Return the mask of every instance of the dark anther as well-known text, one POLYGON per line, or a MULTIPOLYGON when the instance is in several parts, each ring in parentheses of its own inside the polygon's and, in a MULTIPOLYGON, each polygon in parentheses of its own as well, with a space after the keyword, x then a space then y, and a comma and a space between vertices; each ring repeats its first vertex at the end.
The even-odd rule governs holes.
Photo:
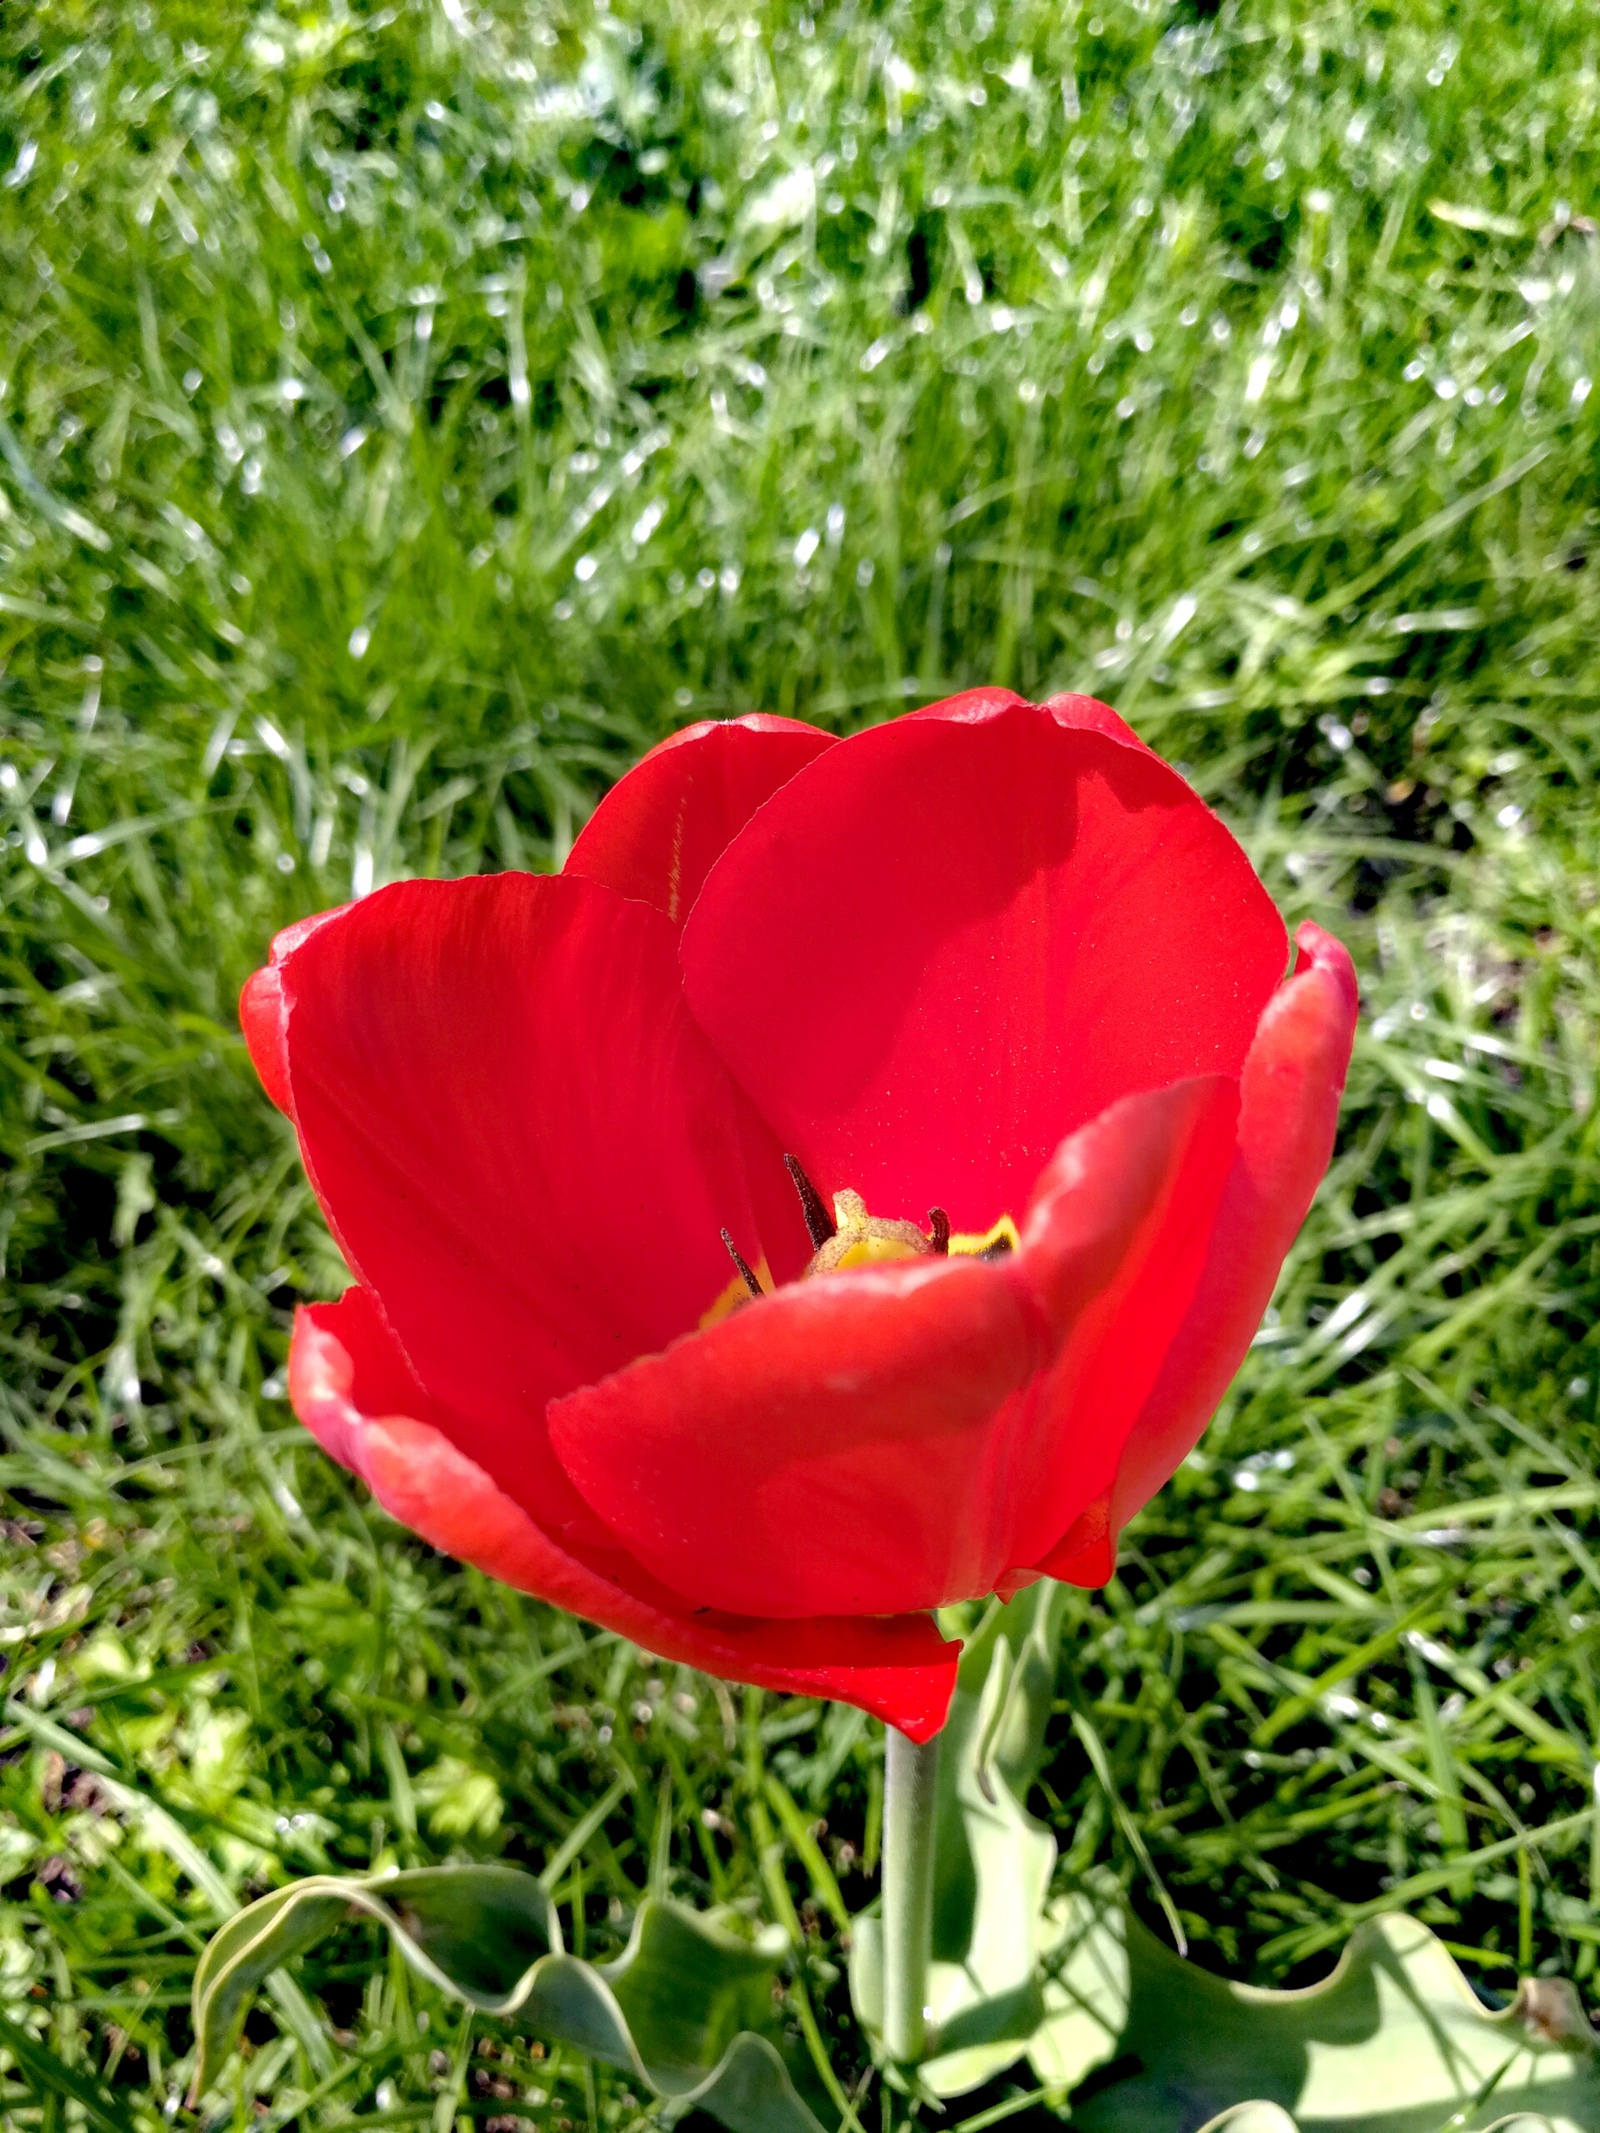
POLYGON ((785 1153, 784 1160, 800 1200, 803 1217, 813 1251, 820 1250, 822 1246, 837 1234, 837 1225, 821 1196, 794 1156, 785 1153))
POLYGON ((977 1255, 983 1260, 990 1261, 1009 1256, 1014 1249, 1009 1237, 1002 1236, 977 1255))
POLYGON ((724 1227, 721 1232, 722 1240, 735 1265, 737 1270, 753 1297, 761 1297, 764 1293, 759 1280, 736 1246, 728 1230, 724 1227))
POLYGON ((934 1255, 947 1255, 950 1233, 950 1221, 947 1213, 943 1208, 935 1207, 928 1210, 929 1240, 934 1255))

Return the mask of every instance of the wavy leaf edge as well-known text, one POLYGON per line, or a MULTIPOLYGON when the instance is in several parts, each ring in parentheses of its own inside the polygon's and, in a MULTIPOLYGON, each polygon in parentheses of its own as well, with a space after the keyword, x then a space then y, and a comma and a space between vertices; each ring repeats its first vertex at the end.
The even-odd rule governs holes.
MULTIPOLYGON (((698 2071, 691 2044, 677 2064, 644 2055, 615 1989, 648 1968, 654 1942, 674 1932, 689 1932, 705 1957, 735 1965, 744 1978, 777 1969, 777 1957, 725 1933, 702 1915, 658 1897, 642 1899, 623 1952, 603 1966, 565 1952, 554 1905, 536 1877, 509 1867, 458 1865, 349 1876, 311 1875, 257 1900, 229 1920, 210 1941, 196 1970, 192 2000, 197 2057, 190 2098, 192 2108, 215 2082, 256 1992, 273 1970, 313 1946, 353 1913, 383 1926, 412 1968, 444 1992, 499 2020, 536 2008, 535 2026, 552 2042, 569 2044, 621 2067, 679 2114, 698 2105, 737 2133, 823 2133, 771 2037, 747 2028, 730 2037, 712 2065, 698 2071), (445 1968, 423 1946, 415 1901, 435 1890, 468 1897, 471 1883, 525 1908, 526 1920, 548 1943, 503 1992, 487 1991, 445 1968)), ((686 2034, 698 2027, 687 2015, 686 2034)))
MULTIPOLYGON (((1397 1910, 1358 1921, 1329 1973, 1306 1987, 1276 1988, 1238 1983, 1187 1961, 1141 1923, 1112 1875, 1093 1873, 1063 1889, 1054 1836, 1026 1807, 1056 1695, 1062 1594, 1045 1580, 971 1622, 946 1621, 948 1632, 968 1631, 940 1769, 935 1954, 929 1989, 937 2025, 914 2085, 941 2102, 970 2092, 1023 2059, 1052 2096, 1073 2096, 1072 2123, 1087 2133, 1127 2133, 1158 2121, 1184 2133, 1298 2133, 1297 2112, 1324 2133, 1370 2124, 1339 2095, 1340 2085, 1392 2087, 1379 2110, 1387 2133, 1432 2133, 1470 2102, 1468 2121, 1494 2133, 1600 2133, 1600 2043, 1573 1984, 1562 1978, 1524 1978, 1506 2006, 1488 2007, 1446 1945, 1421 1921, 1397 1910), (1505 2099, 1491 2126, 1486 2115, 1507 2072, 1505 2099)), ((870 1912, 855 1923, 850 1963, 852 2000, 880 2063, 881 1928, 870 1912)), ((1072 1693, 1074 1724, 1094 1760, 1092 1722, 1072 1693)))

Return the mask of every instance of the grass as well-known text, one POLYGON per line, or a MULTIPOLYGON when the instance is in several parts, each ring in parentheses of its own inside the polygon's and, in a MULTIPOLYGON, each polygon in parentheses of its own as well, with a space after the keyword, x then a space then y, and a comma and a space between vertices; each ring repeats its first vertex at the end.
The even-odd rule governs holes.
MULTIPOLYGON (((1600 1734, 1600 1161, 1593 1106, 1600 980, 1596 154, 1600 35, 1582 6, 979 0, 826 7, 440 0, 249 10, 236 0, 20 0, 0 17, 0 1142, 3 1730, 0 1739, 0 2012, 37 2039, 0 2085, 8 2125, 131 2133, 185 2120, 188 1980, 205 1933, 238 1897, 325 1862, 566 1855, 559 1894, 580 1945, 613 1950, 647 1885, 760 1918, 797 1905, 795 1966, 845 2083, 863 2068, 809 1825, 852 1910, 873 1895, 882 1743, 852 1712, 729 1695, 449 1564, 389 1524, 292 1424, 281 1374, 291 1304, 342 1281, 286 1136, 244 1064, 232 1002, 276 925, 399 874, 558 863, 594 798, 639 749, 686 718, 762 706, 845 728, 978 680, 1106 695, 1227 814, 1291 919, 1314 914, 1355 948, 1367 1001, 1339 1157, 1242 1379, 1202 1448, 1129 1536, 1116 1582, 1073 1601, 1057 1741, 1037 1797, 1073 1866, 1109 1860, 1156 1921, 1158 1875, 1203 1962, 1272 1983, 1318 1975, 1360 1915, 1408 1904, 1495 1990, 1529 1969, 1594 1979, 1600 1734)), ((233 2124, 628 2126, 643 2108, 617 2078, 455 2013, 352 1936, 261 2007, 226 2085, 233 2124)))

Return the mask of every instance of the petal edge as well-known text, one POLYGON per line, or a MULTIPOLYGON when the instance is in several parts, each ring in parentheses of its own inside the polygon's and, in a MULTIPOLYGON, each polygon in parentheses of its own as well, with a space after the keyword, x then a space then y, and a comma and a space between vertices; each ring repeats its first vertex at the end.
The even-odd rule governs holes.
POLYGON ((1354 1040, 1359 997, 1353 962, 1342 943, 1308 921, 1294 937, 1304 960, 1265 1006, 1241 1079, 1238 1149, 1218 1209, 1208 1260, 1191 1305, 1126 1447, 1113 1494, 1112 1526, 1117 1530, 1165 1483, 1200 1437, 1244 1358, 1332 1154, 1340 1101, 1354 1040))
POLYGON ((643 1572, 623 1582, 629 1567, 622 1561, 599 1568, 563 1550, 451 1440, 387 1332, 374 1298, 357 1286, 335 1304, 304 1306, 297 1312, 290 1361, 290 1392, 295 1412, 330 1455, 359 1475, 388 1512, 435 1546, 513 1586, 618 1631, 662 1658, 785 1693, 820 1695, 853 1703, 922 1740, 940 1728, 953 1690, 959 1647, 944 1643, 930 1617, 914 1616, 887 1621, 822 1619, 780 1623, 688 1612, 651 1587, 643 1572))
POLYGON ((750 714, 726 721, 703 721, 685 728, 650 750, 602 799, 572 847, 563 871, 602 882, 625 896, 653 904, 676 926, 687 916, 712 865, 759 807, 811 760, 835 743, 836 737, 802 722, 767 714, 750 714))

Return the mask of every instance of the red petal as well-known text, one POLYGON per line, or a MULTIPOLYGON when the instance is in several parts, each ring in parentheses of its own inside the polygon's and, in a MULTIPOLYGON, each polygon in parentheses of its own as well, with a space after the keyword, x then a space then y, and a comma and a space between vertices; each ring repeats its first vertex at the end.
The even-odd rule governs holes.
POLYGON ((1142 747, 1109 731, 1115 715, 1078 699, 1058 713, 993 691, 979 692, 852 737, 804 769, 759 810, 712 871, 682 937, 688 1002, 763 1115, 827 1193, 851 1185, 882 1215, 919 1216, 930 1203, 946 1206, 957 1229, 978 1230, 1021 1206, 1063 1136, 1127 1093, 1210 1072, 1237 1073, 1287 956, 1282 924, 1238 844, 1178 776, 1142 747))
POLYGON ((242 989, 239 1006, 241 1027, 250 1056, 267 1095, 280 1110, 293 1117, 286 1048, 287 1018, 279 966, 287 955, 322 925, 340 914, 338 909, 310 915, 280 931, 271 944, 268 965, 254 972, 242 989))
POLYGON ((1228 1174, 1200 1284, 1127 1442, 1112 1496, 1112 1525, 1118 1529, 1163 1485, 1194 1446, 1243 1360, 1332 1153, 1339 1105, 1354 1039, 1359 997, 1352 961, 1341 943, 1310 923, 1300 926, 1295 941, 1305 961, 1268 1002, 1243 1071, 1236 1157, 1228 1174))
POLYGON ((280 1110, 292 1116, 285 1045, 285 1015, 279 973, 275 966, 269 965, 255 971, 245 982, 239 1001, 240 1022, 246 1045, 266 1094, 280 1110))
POLYGON ((927 722, 984 724, 997 713, 1027 705, 1027 700, 1010 689, 994 686, 984 686, 962 692, 904 714, 900 723, 927 722))
POLYGON ((1116 1535, 1111 1531, 1109 1494, 1100 1495, 1081 1513, 1035 1575, 1043 1574, 1087 1589, 1108 1583, 1116 1569, 1116 1535))
MULTIPOLYGON (((308 1172, 349 1262, 372 1290, 424 1386, 449 1410, 459 1447, 556 1532, 599 1534, 549 1450, 542 1417, 550 1396, 613 1370, 697 1324, 733 1274, 719 1235, 725 1223, 752 1261, 762 1252, 745 1185, 745 1149, 762 1135, 681 1002, 673 930, 659 913, 585 880, 508 875, 449 883, 413 881, 375 893, 296 945, 280 964, 292 1100, 308 1172)), ((767 1143, 765 1168, 780 1176, 781 1152, 767 1143)))
POLYGON ((1038 1565, 1049 1551, 1052 1574, 1062 1574, 1062 1564, 1107 1541, 1107 1519, 1084 1521, 1094 1503, 1108 1499, 1123 1446, 1197 1289, 1236 1145, 1239 1086, 1227 1077, 1202 1077, 1123 1101, 1068 1141, 1047 1174, 1023 1235, 1019 1266, 1029 1275, 1059 1249, 1062 1235, 1077 1239, 1088 1221, 1106 1224, 1100 1201, 1137 1195, 1136 1226, 1124 1234, 1117 1266, 1076 1320, 1039 1394, 1036 1428, 1047 1449, 1035 1484, 1021 1494, 1014 1531, 1014 1566, 1038 1565))
POLYGON ((1095 699, 1072 693, 1062 693, 1048 699, 1045 707, 1061 725, 1078 729, 1095 731, 1154 756, 1129 725, 1110 707, 1095 699))
MULTIPOLYGON (((1094 731, 1155 756, 1114 709, 1095 699, 1065 691, 1046 700, 1042 707, 1063 727, 1094 731)), ((911 719, 980 724, 1002 710, 1027 705, 1027 700, 1007 688, 985 687, 967 691, 905 715, 911 719)))
POLYGON ((708 721, 689 726, 655 748, 605 795, 574 845, 563 871, 601 881, 628 897, 652 903, 676 924, 688 914, 711 867, 757 809, 801 768, 833 743, 836 738, 800 721, 759 714, 726 721, 708 721))
POLYGON ((971 1536, 967 1484, 992 1418, 1049 1354, 1049 1331, 1012 1270, 972 1260, 923 1258, 794 1284, 666 1351, 552 1405, 548 1423, 558 1455, 590 1504, 641 1561, 688 1600, 740 1612, 793 1618, 831 1608, 851 1614, 897 1613, 988 1590, 979 1564, 960 1559, 971 1536))
POLYGON ((364 1479, 385 1508, 435 1546, 516 1587, 616 1630, 662 1658, 785 1692, 835 1697, 873 1712, 921 1741, 943 1724, 954 1682, 958 1647, 945 1644, 927 1615, 871 1622, 829 1619, 777 1624, 688 1611, 621 1556, 599 1565, 565 1552, 451 1440, 436 1406, 415 1382, 372 1297, 357 1286, 336 1303, 298 1311, 289 1367, 294 1410, 329 1452, 364 1479))
POLYGON ((1220 1109, 1230 1154, 1233 1084, 1206 1080, 1129 1099, 1073 1137, 1051 1164, 1016 1258, 991 1264, 968 1258, 912 1260, 795 1285, 551 1408, 551 1441, 585 1498, 639 1559, 673 1588, 702 1603, 771 1615, 803 1614, 827 1605, 864 1613, 924 1607, 991 1591, 1000 1574, 1061 1533, 1048 1512, 1060 1462, 1055 1411, 1032 1382, 1057 1354, 1078 1356, 1082 1328, 1099 1329, 1125 1289, 1127 1264, 1144 1265, 1208 1120, 1220 1109))

